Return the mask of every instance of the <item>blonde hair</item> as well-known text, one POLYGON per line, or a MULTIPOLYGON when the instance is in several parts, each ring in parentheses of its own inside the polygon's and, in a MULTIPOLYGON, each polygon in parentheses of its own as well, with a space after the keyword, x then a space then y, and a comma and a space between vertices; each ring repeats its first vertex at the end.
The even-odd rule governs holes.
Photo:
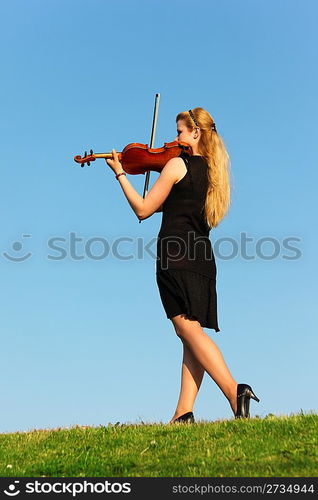
POLYGON ((183 120, 188 129, 193 130, 197 125, 200 129, 201 134, 198 146, 200 154, 205 158, 208 164, 208 188, 204 208, 205 218, 206 222, 210 228, 216 227, 226 214, 229 208, 230 202, 230 159, 223 141, 219 134, 213 129, 214 121, 209 113, 201 107, 191 109, 196 122, 191 118, 189 111, 182 112, 177 115, 176 121, 183 120))

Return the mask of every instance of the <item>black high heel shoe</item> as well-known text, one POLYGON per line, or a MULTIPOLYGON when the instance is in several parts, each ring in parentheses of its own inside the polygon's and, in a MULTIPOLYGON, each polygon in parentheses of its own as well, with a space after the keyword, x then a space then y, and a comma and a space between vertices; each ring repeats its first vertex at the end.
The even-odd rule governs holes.
POLYGON ((235 414, 235 418, 249 418, 250 416, 249 410, 250 404, 250 400, 251 398, 258 402, 261 400, 254 394, 252 389, 249 385, 245 384, 238 384, 237 389, 237 410, 235 414))
POLYGON ((194 417, 193 412, 187 412, 176 419, 171 423, 195 423, 195 421, 194 417))

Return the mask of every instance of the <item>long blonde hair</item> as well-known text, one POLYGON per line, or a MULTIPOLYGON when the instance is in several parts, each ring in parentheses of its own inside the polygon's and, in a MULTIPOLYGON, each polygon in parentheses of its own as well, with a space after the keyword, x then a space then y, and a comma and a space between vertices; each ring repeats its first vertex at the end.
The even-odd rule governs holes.
MULTIPOLYGON (((208 166, 208 187, 204 210, 206 222, 210 228, 216 227, 226 214, 229 208, 230 202, 230 159, 223 141, 219 134, 213 129, 214 121, 210 114, 201 107, 197 107, 192 110, 195 120, 200 129, 201 135, 200 140, 198 145, 200 154, 207 160, 208 166)), ((188 111, 177 114, 176 121, 183 120, 189 130, 193 130, 196 126, 188 111)))

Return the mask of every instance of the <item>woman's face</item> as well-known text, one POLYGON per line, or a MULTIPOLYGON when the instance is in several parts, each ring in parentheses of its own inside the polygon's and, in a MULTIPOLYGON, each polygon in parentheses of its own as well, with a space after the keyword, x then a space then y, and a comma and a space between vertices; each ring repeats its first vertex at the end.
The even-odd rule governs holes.
POLYGON ((194 140, 194 136, 197 132, 195 128, 191 131, 187 128, 183 120, 178 120, 177 125, 177 136, 175 139, 175 141, 188 143, 191 147, 196 141, 194 140))

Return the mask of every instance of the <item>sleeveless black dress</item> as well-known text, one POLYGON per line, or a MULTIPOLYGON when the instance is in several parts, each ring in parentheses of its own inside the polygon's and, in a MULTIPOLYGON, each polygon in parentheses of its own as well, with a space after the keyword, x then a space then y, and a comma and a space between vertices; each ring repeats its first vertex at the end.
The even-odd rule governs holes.
POLYGON ((161 299, 167 318, 182 314, 190 318, 195 319, 204 327, 213 329, 218 333, 217 304, 216 279, 217 271, 214 255, 209 235, 210 229, 204 219, 204 207, 208 184, 207 174, 208 164, 202 156, 190 156, 183 152, 180 156, 184 161, 187 168, 185 176, 173 186, 168 196, 163 204, 162 221, 157 241, 156 279, 161 299))

